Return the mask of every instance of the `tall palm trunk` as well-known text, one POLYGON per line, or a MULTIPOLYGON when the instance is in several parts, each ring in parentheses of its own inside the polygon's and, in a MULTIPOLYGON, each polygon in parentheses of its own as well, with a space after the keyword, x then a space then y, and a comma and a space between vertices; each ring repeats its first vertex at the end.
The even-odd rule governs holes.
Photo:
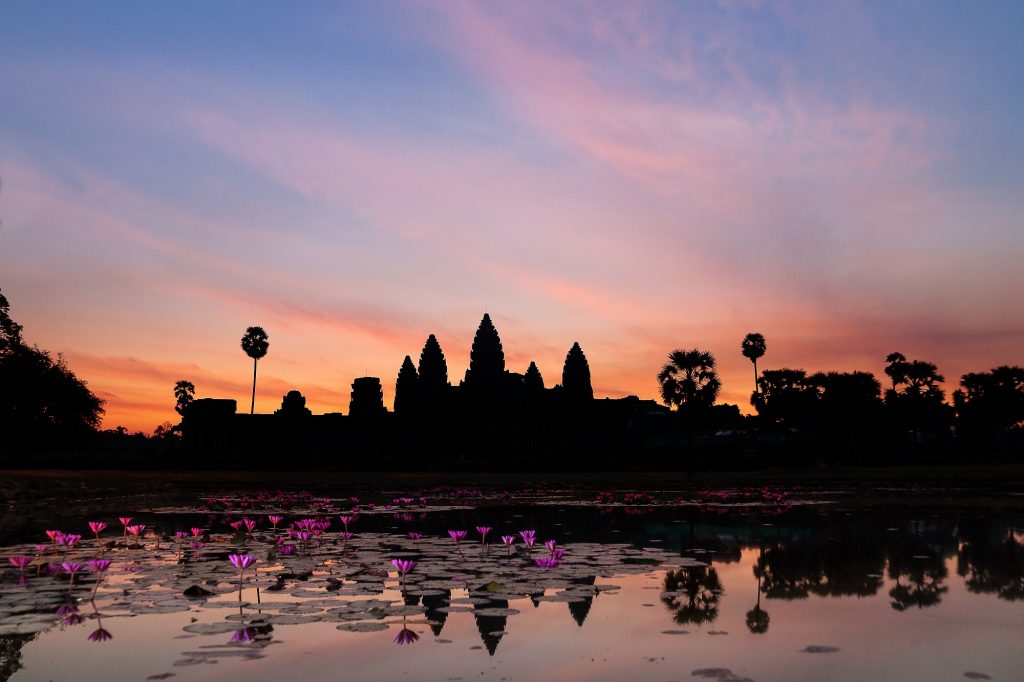
POLYGON ((250 414, 253 415, 254 413, 254 409, 255 393, 256 383, 257 367, 258 359, 254 359, 254 369, 253 384, 252 395, 251 410, 250 414))
POLYGON ((758 383, 758 379, 757 362, 755 357, 753 361, 755 380, 755 389, 754 393, 757 394, 759 393, 758 383))

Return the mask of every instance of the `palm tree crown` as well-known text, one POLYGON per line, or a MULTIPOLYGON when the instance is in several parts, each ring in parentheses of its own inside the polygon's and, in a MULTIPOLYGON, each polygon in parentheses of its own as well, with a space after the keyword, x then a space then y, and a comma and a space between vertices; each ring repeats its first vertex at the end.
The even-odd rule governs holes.
POLYGON ((256 326, 250 326, 246 331, 241 340, 241 347, 246 354, 255 360, 262 359, 267 353, 269 346, 269 341, 267 333, 262 327, 256 326))
POLYGON ((251 408, 251 415, 254 411, 256 379, 256 368, 258 360, 264 357, 267 353, 269 346, 269 341, 267 333, 262 327, 256 326, 250 326, 246 331, 241 340, 241 347, 246 354, 254 360, 254 365, 253 386, 251 408))
POLYGON ((715 366, 715 358, 710 352, 697 349, 688 350, 676 349, 669 354, 668 359, 657 378, 660 385, 663 402, 668 405, 683 406, 711 406, 715 401, 721 388, 721 384, 715 366))
POLYGON ((755 397, 758 392, 758 383, 757 360, 765 354, 766 350, 766 342, 764 336, 759 333, 752 332, 747 334, 744 338, 741 345, 741 354, 751 360, 754 366, 755 382, 755 397))

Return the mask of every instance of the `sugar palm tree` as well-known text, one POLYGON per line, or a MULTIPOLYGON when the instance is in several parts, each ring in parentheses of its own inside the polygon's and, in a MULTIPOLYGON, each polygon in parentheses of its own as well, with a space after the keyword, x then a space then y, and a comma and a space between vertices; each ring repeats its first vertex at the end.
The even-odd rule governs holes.
POLYGON ((258 360, 264 357, 267 353, 269 345, 268 335, 262 327, 256 326, 248 327, 241 340, 241 347, 246 354, 254 360, 254 367, 253 386, 251 408, 251 414, 254 414, 254 408, 257 366, 258 360))
POLYGON ((667 405, 679 407, 708 407, 713 405, 721 388, 721 384, 715 366, 715 358, 710 352, 697 349, 688 350, 676 349, 669 354, 668 360, 657 377, 661 390, 662 400, 667 405))
POLYGON ((758 394, 758 381, 757 360, 765 354, 766 350, 766 342, 764 336, 759 333, 748 333, 744 338, 741 345, 741 351, 743 356, 749 358, 753 364, 755 380, 755 389, 754 393, 758 394))

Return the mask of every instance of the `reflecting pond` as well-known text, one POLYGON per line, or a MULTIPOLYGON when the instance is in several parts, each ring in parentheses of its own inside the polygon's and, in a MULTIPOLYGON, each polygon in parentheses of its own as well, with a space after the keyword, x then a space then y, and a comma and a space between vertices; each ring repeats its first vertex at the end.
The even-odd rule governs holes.
POLYGON ((749 488, 677 491, 583 490, 490 490, 433 488, 368 494, 232 491, 157 500, 128 509, 106 509, 103 500, 90 500, 86 516, 72 506, 6 530, 0 595, 0 679, 382 679, 793 680, 1022 679, 1024 670, 1024 513, 1020 496, 936 501, 921 491, 886 490, 883 500, 840 491, 749 488))

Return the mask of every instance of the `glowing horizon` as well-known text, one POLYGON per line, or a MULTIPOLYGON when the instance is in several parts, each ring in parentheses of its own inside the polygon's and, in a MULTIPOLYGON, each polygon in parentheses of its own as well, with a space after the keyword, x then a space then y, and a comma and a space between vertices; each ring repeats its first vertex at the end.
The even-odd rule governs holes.
POLYGON ((276 410, 286 390, 300 389, 313 412, 346 411, 353 377, 380 376, 389 407, 402 358, 417 358, 428 333, 438 334, 454 384, 463 376, 475 327, 486 309, 496 321, 511 372, 536 361, 548 386, 558 383, 566 351, 578 340, 590 362, 596 396, 657 398, 655 374, 676 346, 713 351, 724 385, 721 399, 749 411, 753 367, 738 351, 746 332, 763 332, 769 348, 758 369, 866 370, 884 382, 883 357, 893 351, 937 363, 949 393, 964 373, 1024 362, 1019 255, 1024 252, 1024 141, 1018 127, 1024 116, 1024 50, 1014 29, 1024 23, 1021 3, 819 6, 749 3, 542 4, 457 2, 344 7, 314 3, 299 9, 183 3, 169 9, 112 3, 99 7, 8 4, 1 8, 0 81, 8 100, 0 113, 0 285, 29 342, 67 356, 71 369, 108 403, 104 426, 144 430, 175 419, 172 386, 178 378, 194 381, 199 396, 234 398, 248 405, 252 363, 237 345, 246 327, 260 324, 270 333, 270 352, 260 363, 256 411, 276 410))

